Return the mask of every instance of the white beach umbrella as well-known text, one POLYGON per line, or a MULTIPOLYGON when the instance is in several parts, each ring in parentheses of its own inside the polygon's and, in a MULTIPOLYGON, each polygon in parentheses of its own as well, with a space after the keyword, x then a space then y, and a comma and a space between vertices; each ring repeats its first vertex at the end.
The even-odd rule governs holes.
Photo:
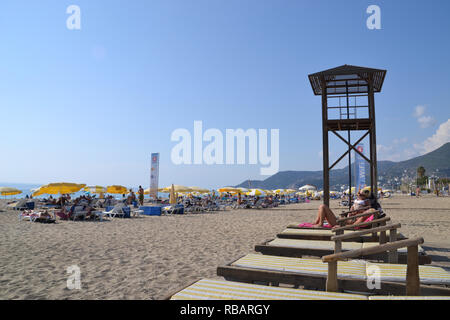
POLYGON ((305 185, 301 187, 300 186, 299 191, 314 191, 318 189, 314 186, 310 185, 305 185))

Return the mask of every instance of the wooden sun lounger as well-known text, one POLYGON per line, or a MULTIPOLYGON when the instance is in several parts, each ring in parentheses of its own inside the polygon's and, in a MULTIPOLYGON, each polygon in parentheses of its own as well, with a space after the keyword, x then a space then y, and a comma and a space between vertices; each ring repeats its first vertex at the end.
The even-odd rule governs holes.
POLYGON ((360 294, 356 294, 333 292, 276 287, 230 281, 219 279, 199 279, 189 285, 178 290, 163 300, 450 300, 450 296, 368 296, 360 294))
MULTIPOLYGON (((356 231, 346 234, 341 234, 330 237, 332 241, 305 240, 289 239, 283 239, 279 238, 270 240, 255 246, 255 251, 270 255, 293 257, 314 256, 320 257, 342 251, 347 251, 363 249, 368 249, 377 245, 373 242, 352 242, 347 240, 349 240, 375 232, 380 232, 380 244, 386 243, 386 235, 381 236, 390 230, 389 237, 390 242, 396 242, 397 229, 401 227, 400 223, 364 230, 356 231)), ((395 251, 391 253, 383 252, 372 253, 369 255, 360 256, 361 259, 368 259, 394 263, 406 264, 407 260, 406 250, 395 251)), ((431 259, 420 246, 419 264, 431 264, 431 259)), ((333 229, 333 232, 342 233, 349 227, 347 226, 333 229)), ((381 218, 385 220, 390 218, 381 218)))
POLYGON ((416 295, 420 294, 428 296, 450 296, 450 273, 439 267, 431 266, 419 266, 418 244, 423 243, 423 238, 416 238, 379 245, 375 247, 348 251, 325 256, 321 259, 312 259, 296 258, 250 254, 217 269, 217 275, 222 276, 227 280, 272 285, 287 284, 320 290, 335 291, 341 290, 357 292, 367 292, 371 294, 392 295, 404 295, 406 289, 406 295, 416 295), (375 263, 359 260, 341 261, 345 259, 360 257, 388 251, 395 251, 407 246, 408 265, 375 263), (369 289, 367 285, 370 272, 374 267, 378 267, 380 271, 380 286, 369 289))
MULTIPOLYGON (((287 228, 281 232, 277 234, 277 238, 288 239, 311 240, 327 241, 331 241, 331 239, 334 234, 331 229, 318 229, 308 228, 301 229, 287 228)), ((348 239, 344 241, 361 242, 380 242, 380 233, 376 233, 375 236, 373 233, 369 235, 363 235, 357 238, 348 239)), ((408 239, 402 234, 398 234, 397 237, 398 240, 403 240, 408 239)), ((345 230, 345 234, 354 232, 354 230, 345 230)), ((389 231, 387 231, 385 236, 389 237, 389 231)))

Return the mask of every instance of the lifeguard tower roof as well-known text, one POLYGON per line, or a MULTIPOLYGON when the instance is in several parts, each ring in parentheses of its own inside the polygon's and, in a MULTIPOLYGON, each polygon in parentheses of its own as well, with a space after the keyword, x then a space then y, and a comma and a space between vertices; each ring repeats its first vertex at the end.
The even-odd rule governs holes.
POLYGON ((383 84, 386 73, 386 70, 377 69, 350 65, 343 65, 338 67, 311 74, 308 76, 314 93, 316 95, 322 95, 322 78, 326 85, 326 94, 328 95, 349 93, 350 94, 362 94, 370 92, 368 84, 372 82, 374 92, 380 92, 383 84))

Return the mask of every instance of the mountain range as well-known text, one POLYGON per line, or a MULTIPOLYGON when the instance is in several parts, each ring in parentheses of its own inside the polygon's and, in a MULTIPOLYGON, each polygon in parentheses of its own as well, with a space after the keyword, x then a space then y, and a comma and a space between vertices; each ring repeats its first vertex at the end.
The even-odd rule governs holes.
MULTIPOLYGON (((417 168, 422 165, 426 170, 425 175, 434 175, 440 177, 450 177, 450 141, 439 148, 426 154, 411 159, 398 162, 388 161, 378 161, 378 169, 379 185, 390 185, 399 184, 403 176, 412 179, 416 176, 417 168)), ((323 171, 281 171, 264 180, 247 180, 234 187, 256 188, 267 189, 288 188, 297 189, 306 184, 310 184, 315 186, 319 189, 323 187, 323 171)), ((344 168, 340 169, 335 169, 330 171, 330 188, 336 190, 341 186, 348 185, 348 165, 344 168)), ((370 183, 370 177, 368 167, 366 163, 366 182, 370 183)), ((351 166, 353 171, 354 165, 351 166)), ((351 184, 354 185, 354 180, 351 184)))

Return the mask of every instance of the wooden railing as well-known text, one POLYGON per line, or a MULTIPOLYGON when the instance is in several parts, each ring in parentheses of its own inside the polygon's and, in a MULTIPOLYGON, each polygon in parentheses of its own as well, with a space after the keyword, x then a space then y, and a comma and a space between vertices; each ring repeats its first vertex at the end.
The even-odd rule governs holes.
MULTIPOLYGON (((322 261, 328 263, 328 272, 326 284, 326 290, 332 292, 338 292, 337 262, 340 261, 361 256, 374 254, 397 250, 400 248, 407 247, 407 262, 406 285, 406 296, 415 296, 420 295, 419 261, 418 256, 418 246, 424 243, 424 239, 420 237, 420 238, 409 239, 382 244, 374 247, 360 249, 336 253, 322 257, 322 261)), ((338 238, 338 240, 342 240, 342 238, 338 238)))

